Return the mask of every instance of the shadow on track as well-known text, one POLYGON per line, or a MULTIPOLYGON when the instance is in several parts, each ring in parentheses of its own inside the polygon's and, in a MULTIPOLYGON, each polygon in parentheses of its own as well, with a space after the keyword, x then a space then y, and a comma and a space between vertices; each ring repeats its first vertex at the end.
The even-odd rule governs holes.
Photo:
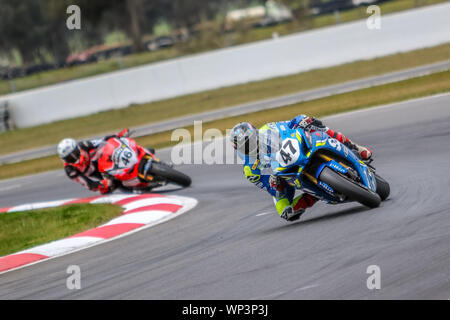
POLYGON ((298 224, 305 225, 313 223, 320 221, 324 221, 348 215, 350 215, 362 212, 371 210, 371 209, 361 205, 341 211, 338 211, 330 214, 322 215, 324 216, 313 217, 307 220, 302 220, 302 218, 296 223, 293 225, 298 224))
MULTIPOLYGON (((165 189, 161 189, 155 188, 150 191, 146 191, 140 194, 161 194, 174 192, 179 191, 185 189, 185 187, 177 186, 171 186, 170 188, 160 187, 165 189)), ((115 194, 124 194, 135 195, 139 195, 139 193, 127 192, 123 191, 119 191, 119 192, 115 194)))
POLYGON ((371 210, 371 209, 361 205, 356 207, 350 208, 321 216, 311 218, 306 220, 302 220, 302 216, 297 222, 289 223, 273 228, 262 231, 262 233, 266 234, 270 234, 275 232, 287 230, 289 228, 296 228, 306 226, 314 223, 321 222, 338 218, 345 216, 359 213, 371 210))
POLYGON ((165 189, 160 189, 156 188, 151 191, 151 193, 169 193, 184 190, 182 189, 186 189, 185 187, 177 186, 171 186, 171 188, 165 189))

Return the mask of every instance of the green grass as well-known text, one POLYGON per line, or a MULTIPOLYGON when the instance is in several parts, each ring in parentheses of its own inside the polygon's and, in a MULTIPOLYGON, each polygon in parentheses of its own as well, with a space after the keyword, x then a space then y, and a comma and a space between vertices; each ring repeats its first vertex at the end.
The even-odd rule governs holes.
POLYGON ((223 88, 166 100, 138 105, 134 105, 127 108, 113 110, 79 118, 61 121, 39 126, 8 131, 0 134, 0 154, 6 154, 47 145, 56 145, 58 141, 67 136, 71 136, 77 139, 90 137, 110 132, 118 131, 125 127, 132 127, 182 116, 211 110, 300 91, 362 78, 449 59, 450 55, 450 43, 443 45, 389 56, 370 60, 359 61, 325 69, 318 69, 298 74, 223 88))
MULTIPOLYGON (((328 14, 315 17, 311 17, 301 22, 296 21, 276 26, 258 29, 251 29, 244 32, 235 32, 229 35, 222 35, 207 29, 208 33, 199 39, 194 39, 191 43, 178 45, 171 48, 153 52, 147 52, 125 56, 121 62, 118 58, 90 64, 44 72, 21 78, 14 79, 14 83, 17 92, 43 86, 64 82, 118 70, 160 61, 181 56, 192 53, 201 52, 224 47, 231 44, 236 45, 272 38, 272 34, 276 32, 280 35, 285 35, 293 33, 361 19, 367 18, 366 7, 360 7, 341 12, 339 20, 337 22, 334 14, 328 14)), ((448 0, 396 0, 379 4, 382 14, 386 14, 409 9, 420 6, 430 5, 447 1, 448 0)), ((11 93, 11 86, 9 81, 0 80, 0 95, 11 93)))
POLYGON ((0 213, 0 256, 11 254, 31 247, 67 237, 87 230, 98 226, 118 216, 123 212, 121 207, 113 205, 109 205, 74 204, 74 205, 30 211, 5 213, 0 213))
MULTIPOLYGON (((300 114, 305 114, 319 118, 329 115, 350 111, 391 103, 447 92, 450 92, 450 71, 444 71, 439 73, 398 82, 374 87, 314 100, 268 110, 260 111, 214 121, 203 123, 202 128, 203 132, 209 129, 214 128, 219 129, 224 135, 227 129, 231 129, 237 122, 247 121, 252 123, 257 127, 261 126, 267 122, 276 121, 288 120, 300 114)), ((136 139, 139 144, 146 146, 150 146, 154 144, 158 146, 173 146, 179 142, 170 142, 172 131, 144 137, 136 139)), ((194 128, 191 126, 185 128, 191 132, 191 137, 194 137, 194 128)), ((2 170, 2 166, 0 166, 0 174, 2 170)))
MULTIPOLYGON (((306 114, 320 118, 327 115, 348 111, 420 97, 446 92, 450 92, 450 70, 430 75, 393 83, 360 90, 287 106, 218 120, 204 123, 202 127, 203 131, 213 128, 220 129, 224 134, 226 129, 230 129, 237 123, 243 121, 249 121, 258 127, 268 122, 285 120, 290 119, 299 114, 306 114)), ((20 163, 0 165, 0 179, 4 179, 56 169, 62 169, 62 162, 55 156, 43 158, 20 163)), ((174 145, 178 143, 171 141, 172 130, 135 139, 139 144, 148 147, 160 148, 174 145)), ((193 125, 187 128, 193 137, 193 125)), ((353 138, 356 142, 358 137, 353 138)))

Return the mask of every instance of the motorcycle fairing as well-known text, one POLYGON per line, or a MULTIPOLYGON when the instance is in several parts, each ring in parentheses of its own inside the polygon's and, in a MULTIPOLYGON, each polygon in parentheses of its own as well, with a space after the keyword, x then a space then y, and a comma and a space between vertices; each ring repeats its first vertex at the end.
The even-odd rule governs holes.
POLYGON ((277 125, 281 140, 281 145, 278 151, 272 156, 271 167, 274 174, 278 176, 283 176, 287 183, 295 188, 303 190, 331 203, 342 202, 333 189, 327 184, 319 180, 320 174, 325 167, 327 167, 341 174, 346 174, 350 168, 345 165, 330 158, 330 159, 319 166, 314 174, 311 178, 315 180, 315 184, 302 177, 302 172, 304 168, 310 161, 313 155, 320 150, 326 150, 338 155, 347 160, 356 171, 361 180, 361 185, 374 192, 376 191, 376 181, 373 173, 364 162, 347 147, 324 132, 319 131, 311 133, 304 132, 302 129, 289 129, 284 124, 277 125))

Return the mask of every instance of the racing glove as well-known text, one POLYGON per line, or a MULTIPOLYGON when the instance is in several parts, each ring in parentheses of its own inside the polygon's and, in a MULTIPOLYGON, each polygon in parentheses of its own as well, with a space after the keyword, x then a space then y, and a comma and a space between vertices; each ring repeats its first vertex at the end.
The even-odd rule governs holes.
POLYGON ((107 179, 104 179, 99 182, 98 189, 99 190, 101 194, 105 194, 109 193, 113 191, 113 185, 111 181, 107 179))
POLYGON ((300 115, 295 118, 289 123, 290 128, 294 129, 299 128, 305 130, 311 126, 319 128, 325 128, 321 120, 316 119, 308 116, 302 115, 300 115))
POLYGON ((299 127, 303 129, 307 128, 311 123, 312 125, 313 119, 309 117, 305 117, 299 122, 297 127, 299 127))
POLYGON ((282 178, 272 175, 271 175, 269 179, 269 183, 272 188, 279 192, 283 191, 285 187, 285 182, 282 178))

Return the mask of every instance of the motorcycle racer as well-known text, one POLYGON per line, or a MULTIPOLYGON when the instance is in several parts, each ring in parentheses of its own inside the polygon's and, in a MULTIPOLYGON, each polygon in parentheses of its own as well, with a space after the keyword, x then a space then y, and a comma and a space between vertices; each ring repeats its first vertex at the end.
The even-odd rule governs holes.
MULTIPOLYGON (((233 147, 237 150, 240 157, 244 159, 244 163, 243 168, 245 177, 256 186, 268 192, 273 198, 276 210, 280 216, 288 221, 297 221, 307 208, 311 207, 316 203, 318 199, 310 194, 304 193, 295 198, 295 187, 288 185, 283 179, 271 174, 270 166, 270 162, 265 159, 271 152, 270 147, 275 144, 273 141, 278 134, 272 134, 279 130, 274 123, 267 123, 258 130, 251 123, 243 122, 234 126, 231 132, 230 137, 233 147)), ((282 123, 291 129, 300 128, 309 132, 321 131, 336 139, 354 151, 364 160, 371 159, 372 152, 369 148, 356 144, 339 132, 336 132, 324 125, 320 120, 304 115, 300 115, 289 121, 282 121, 277 123, 282 123)))
POLYGON ((103 194, 111 193, 117 186, 111 179, 107 179, 98 171, 98 160, 95 156, 96 151, 101 142, 109 139, 112 137, 125 137, 129 136, 129 129, 125 129, 116 135, 112 135, 108 136, 103 139, 97 139, 81 141, 77 143, 73 138, 66 138, 61 140, 57 147, 57 152, 64 164, 64 169, 68 177, 72 180, 82 185, 88 189, 95 192, 98 191, 103 194))

